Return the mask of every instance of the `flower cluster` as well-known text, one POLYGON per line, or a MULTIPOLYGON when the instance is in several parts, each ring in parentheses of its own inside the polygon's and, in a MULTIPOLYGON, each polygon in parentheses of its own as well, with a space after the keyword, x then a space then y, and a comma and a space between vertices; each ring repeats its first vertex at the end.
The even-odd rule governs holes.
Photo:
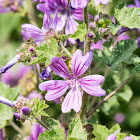
MULTIPOLYGON (((46 33, 52 29, 56 32, 61 31, 65 27, 65 35, 72 34, 77 30, 77 26, 79 25, 77 21, 74 20, 77 20, 82 21, 84 17, 83 12, 83 8, 87 6, 88 0, 84 1, 85 0, 71 0, 70 4, 68 1, 69 0, 51 0, 45 1, 38 1, 40 2, 44 2, 37 5, 38 10, 39 10, 45 13, 44 16, 42 29, 40 29, 37 27, 31 24, 23 24, 22 26, 23 30, 21 32, 23 36, 25 41, 27 41, 31 39, 35 40, 36 44, 38 42, 44 41, 47 34, 46 33), (54 14, 55 14, 54 19, 51 19, 51 15, 54 14), (58 14, 60 14, 60 15, 58 18, 58 14)), ((91 14, 90 16, 89 14, 89 18, 92 18, 91 14)))
POLYGON ((15 12, 19 10, 19 7, 21 7, 23 3, 23 0, 0 0, 0 13, 4 13, 12 11, 15 12))
POLYGON ((79 77, 86 72, 89 67, 91 63, 93 58, 93 54, 92 52, 88 52, 85 56, 82 56, 82 52, 81 50, 77 50, 73 55, 72 60, 72 64, 71 68, 73 75, 70 74, 67 67, 65 63, 61 58, 55 57, 52 59, 52 63, 50 66, 51 69, 59 76, 65 79, 66 80, 52 80, 46 81, 40 84, 39 86, 40 90, 44 91, 46 90, 48 91, 45 97, 48 101, 54 100, 60 97, 70 88, 72 88, 68 93, 65 98, 62 104, 62 112, 65 113, 69 112, 72 108, 73 109, 77 112, 79 112, 82 104, 82 100, 83 90, 87 93, 93 96, 98 96, 98 97, 107 95, 106 94, 105 90, 103 90, 100 86, 101 83, 104 82, 104 77, 100 75, 89 75, 81 78, 77 78, 79 77))

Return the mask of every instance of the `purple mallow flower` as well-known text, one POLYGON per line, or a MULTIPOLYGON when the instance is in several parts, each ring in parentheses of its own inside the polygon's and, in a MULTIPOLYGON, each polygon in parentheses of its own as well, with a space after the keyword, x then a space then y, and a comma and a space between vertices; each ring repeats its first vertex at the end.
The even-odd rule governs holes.
POLYGON ((104 77, 100 75, 92 75, 86 76, 82 78, 78 79, 79 76, 86 72, 89 67, 91 63, 93 58, 93 54, 92 52, 88 52, 85 56, 82 56, 82 52, 81 50, 77 50, 73 55, 72 60, 72 65, 71 69, 73 74, 73 76, 69 73, 68 69, 65 63, 61 58, 55 57, 52 59, 52 63, 50 66, 53 71, 59 76, 63 78, 66 80, 50 80, 42 83, 39 86, 40 90, 44 91, 46 90, 48 91, 44 98, 49 101, 54 100, 62 96, 70 87, 72 88, 68 93, 65 98, 62 104, 62 112, 65 113, 69 112, 72 108, 73 109, 77 112, 79 112, 82 104, 82 100, 83 90, 87 93, 93 96, 98 96, 98 97, 107 95, 106 94, 106 91, 101 88, 100 85, 103 81, 104 83, 104 77), (67 80, 65 79, 69 79, 70 80, 67 80))
POLYGON ((4 140, 4 138, 3 129, 0 129, 0 140, 4 140))
POLYGON ((62 25, 63 27, 63 21, 62 19, 58 17, 58 12, 56 12, 54 19, 51 19, 51 15, 49 11, 48 12, 47 11, 45 15, 44 13, 43 24, 43 25, 42 29, 39 28, 31 24, 23 24, 22 26, 23 30, 21 32, 25 41, 31 40, 29 39, 35 40, 35 43, 40 42, 45 40, 46 34, 49 30, 50 32, 50 29, 52 29, 57 32, 57 31, 61 31, 63 29, 62 25))
POLYGON ((125 115, 122 113, 117 113, 114 118, 115 121, 120 124, 124 122, 125 120, 125 115))
POLYGON ((43 127, 38 123, 36 123, 36 124, 32 126, 31 131, 31 135, 30 140, 38 140, 38 136, 45 131, 45 128, 43 127))
POLYGON ((99 41, 95 44, 93 41, 90 47, 90 49, 91 51, 95 49, 103 50, 103 45, 102 47, 103 42, 101 41, 99 41))
POLYGON ((2 74, 1 79, 2 82, 8 85, 10 85, 10 87, 14 87, 18 85, 19 80, 28 72, 29 72, 30 69, 31 71, 31 67, 27 66, 23 66, 25 65, 21 63, 18 65, 17 71, 15 68, 12 68, 6 71, 6 73, 2 74))
POLYGON ((29 115, 31 111, 31 109, 27 106, 25 106, 21 108, 23 114, 25 115, 29 115))
POLYGON ((15 112, 14 115, 16 118, 16 119, 20 120, 21 118, 21 114, 17 112, 15 112))
POLYGON ((42 95, 37 92, 39 91, 33 91, 33 92, 29 94, 28 98, 31 99, 37 99, 39 97, 40 100, 43 100, 43 96, 42 95))
MULTIPOLYGON (((118 129, 117 131, 114 131, 116 132, 112 134, 107 137, 106 140, 117 140, 117 136, 116 136, 119 131, 118 129)), ((132 137, 128 136, 130 137, 126 137, 122 140, 133 140, 132 137)))
POLYGON ((0 74, 4 73, 13 66, 20 60, 21 55, 17 54, 15 57, 4 66, 0 69, 0 74))
POLYGON ((44 80, 46 80, 51 74, 51 68, 48 66, 47 68, 43 70, 43 71, 40 75, 40 77, 44 80))
MULTIPOLYGON (((83 12, 83 8, 87 6, 88 0, 71 0, 71 3, 68 4, 68 0, 48 0, 48 5, 49 9, 53 14, 57 9, 59 13, 60 12, 62 16, 61 16, 65 24, 64 23, 63 28, 65 25, 65 31, 66 35, 71 34, 72 34, 77 30, 77 26, 80 24, 74 20, 78 20, 82 21, 84 17, 83 12)), ((92 18, 91 14, 90 16, 89 14, 89 18, 92 18)))
POLYGON ((74 8, 85 8, 87 6, 88 2, 88 0, 71 0, 71 6, 74 8))
POLYGON ((100 3, 104 5, 108 4, 110 0, 94 0, 96 6, 98 6, 100 3))
POLYGON ((15 107, 16 103, 18 102, 16 101, 11 101, 4 97, 0 96, 0 103, 2 103, 11 107, 15 107))
POLYGON ((0 13, 4 13, 8 12, 13 11, 15 12, 19 10, 19 7, 21 7, 23 3, 22 4, 22 0, 0 0, 0 13))
POLYGON ((134 3, 136 4, 132 4, 126 6, 130 8, 135 7, 140 8, 140 1, 138 0, 134 0, 134 3))
POLYGON ((116 136, 119 131, 118 129, 117 131, 114 131, 116 132, 112 134, 107 137, 106 140, 117 140, 117 136, 116 136))

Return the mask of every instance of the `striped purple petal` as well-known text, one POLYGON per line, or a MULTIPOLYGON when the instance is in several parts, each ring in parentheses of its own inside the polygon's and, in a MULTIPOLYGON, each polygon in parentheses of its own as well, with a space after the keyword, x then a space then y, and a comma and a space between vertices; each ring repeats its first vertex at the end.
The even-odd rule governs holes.
POLYGON ((77 29, 78 24, 79 25, 73 18, 72 16, 68 16, 67 23, 66 24, 65 31, 66 35, 71 34, 73 34, 77 29))
POLYGON ((75 85, 68 93, 65 98, 62 104, 62 111, 63 113, 67 113, 72 109, 73 109, 77 112, 79 112, 81 108, 82 102, 82 94, 77 86, 75 85))
POLYGON ((78 49, 73 55, 72 60, 72 68, 71 69, 75 77, 77 77, 83 74, 89 67, 92 61, 93 57, 93 53, 92 52, 88 52, 85 56, 82 56, 82 51, 78 49))
POLYGON ((67 9, 68 1, 69 0, 48 0, 48 6, 51 12, 55 12, 57 9, 59 12, 63 12, 67 9))
POLYGON ((38 123, 36 123, 36 124, 32 126, 31 131, 31 135, 30 140, 38 140, 38 136, 45 131, 45 128, 38 123))
POLYGON ((133 140, 131 136, 127 137, 126 137, 122 140, 133 140))
MULTIPOLYGON (((45 40, 45 32, 39 28, 31 24, 23 24, 22 27, 24 31, 24 33, 22 30, 22 33, 23 37, 26 37, 24 35, 27 31, 28 37, 30 34, 30 37, 34 40, 36 41, 34 42, 40 42, 45 40)), ((28 38, 24 38, 26 40, 28 38)))
POLYGON ((78 80, 80 84, 82 89, 87 93, 93 96, 98 96, 96 97, 105 96, 106 95, 106 91, 100 87, 100 85, 103 81, 104 83, 105 78, 103 76, 99 75, 90 75, 85 77, 84 77, 78 80))
POLYGON ((45 13, 46 11, 47 3, 45 2, 43 3, 41 3, 37 4, 37 9, 42 12, 45 13))
POLYGON ((44 82, 39 85, 39 89, 43 91, 47 90, 47 94, 45 95, 45 99, 49 101, 54 100, 60 97, 66 92, 69 87, 69 83, 68 81, 58 80, 50 80, 45 82, 44 82))
POLYGON ((88 2, 88 0, 71 0, 71 6, 74 8, 85 8, 87 6, 88 2))
POLYGON ((112 134, 107 137, 106 140, 117 140, 117 136, 116 136, 119 131, 118 129, 117 131, 114 131, 116 132, 112 134))
POLYGON ((51 63, 50 68, 59 76, 65 78, 72 78, 72 76, 70 74, 66 64, 62 59, 58 57, 54 57, 52 60, 52 65, 51 63))
POLYGON ((95 49, 103 50, 103 45, 102 47, 103 42, 101 41, 99 41, 95 44, 93 41, 90 47, 90 49, 91 51, 95 49))

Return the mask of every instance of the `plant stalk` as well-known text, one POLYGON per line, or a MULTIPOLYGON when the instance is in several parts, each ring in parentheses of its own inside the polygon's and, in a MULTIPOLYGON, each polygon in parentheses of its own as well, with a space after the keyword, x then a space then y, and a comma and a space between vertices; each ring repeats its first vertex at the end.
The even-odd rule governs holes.
MULTIPOLYGON (((88 98, 88 94, 84 93, 82 99, 82 105, 80 113, 80 118, 82 123, 84 123, 86 119, 86 114, 87 104, 88 98)), ((84 9, 84 22, 87 26, 87 30, 88 28, 88 8, 87 5, 84 9)), ((86 35, 84 42, 84 56, 89 50, 90 52, 90 49, 88 45, 87 44, 87 37, 86 35)), ((86 73, 87 76, 89 73, 89 69, 86 73)))
POLYGON ((123 82, 113 91, 109 94, 101 101, 94 107, 96 108, 91 109, 87 114, 87 119, 90 119, 94 114, 94 110, 95 112, 97 108, 98 109, 102 104, 108 100, 114 95, 121 89, 122 89, 124 85, 126 85, 128 81, 132 79, 135 75, 131 75, 123 82))

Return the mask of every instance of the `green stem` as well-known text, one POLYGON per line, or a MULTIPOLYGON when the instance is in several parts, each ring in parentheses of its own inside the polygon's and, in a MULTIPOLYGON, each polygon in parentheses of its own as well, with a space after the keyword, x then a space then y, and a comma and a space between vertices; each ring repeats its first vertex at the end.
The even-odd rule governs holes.
POLYGON ((63 51, 71 58, 72 58, 72 56, 70 52, 65 48, 63 44, 60 45, 63 51))
POLYGON ((95 112, 97 108, 98 109, 102 104, 108 100, 114 95, 121 89, 123 88, 123 86, 127 84, 127 82, 131 80, 135 75, 131 75, 123 82, 113 91, 109 94, 101 101, 94 107, 96 108, 91 109, 87 114, 87 118, 90 119, 94 114, 94 110, 95 112))
MULTIPOLYGON (((86 119, 86 114, 87 104, 88 98, 88 94, 84 93, 83 96, 82 101, 82 105, 80 113, 80 118, 82 123, 84 123, 86 119)), ((87 30, 88 28, 88 7, 85 7, 84 10, 84 22, 87 26, 87 30)), ((85 41, 84 46, 84 56, 89 50, 90 52, 90 49, 88 45, 87 44, 87 37, 86 35, 85 39, 84 43, 85 41)), ((89 71, 87 71, 86 74, 87 76, 89 73, 89 71)))
MULTIPOLYGON (((84 10, 84 22, 87 26, 86 25, 88 31, 89 20, 88 22, 88 7, 85 7, 84 10)), ((87 44, 87 36, 85 37, 84 46, 84 56, 89 50, 90 52, 90 49, 88 45, 87 44)))
POLYGON ((39 80, 39 73, 36 65, 34 65, 36 74, 37 84, 36 85, 38 90, 39 80))
POLYGON ((21 131, 23 130, 19 127, 11 120, 10 123, 13 128, 19 133, 23 136, 24 139, 26 137, 26 133, 25 135, 24 131, 21 131))
POLYGON ((36 117, 37 122, 45 128, 47 129, 45 130, 50 130, 49 126, 46 126, 42 121, 37 118, 36 117))
POLYGON ((32 24, 36 26, 37 26, 37 22, 34 9, 33 7, 32 0, 26 0, 25 2, 25 6, 24 7, 26 8, 28 16, 29 16, 30 22, 32 24))

